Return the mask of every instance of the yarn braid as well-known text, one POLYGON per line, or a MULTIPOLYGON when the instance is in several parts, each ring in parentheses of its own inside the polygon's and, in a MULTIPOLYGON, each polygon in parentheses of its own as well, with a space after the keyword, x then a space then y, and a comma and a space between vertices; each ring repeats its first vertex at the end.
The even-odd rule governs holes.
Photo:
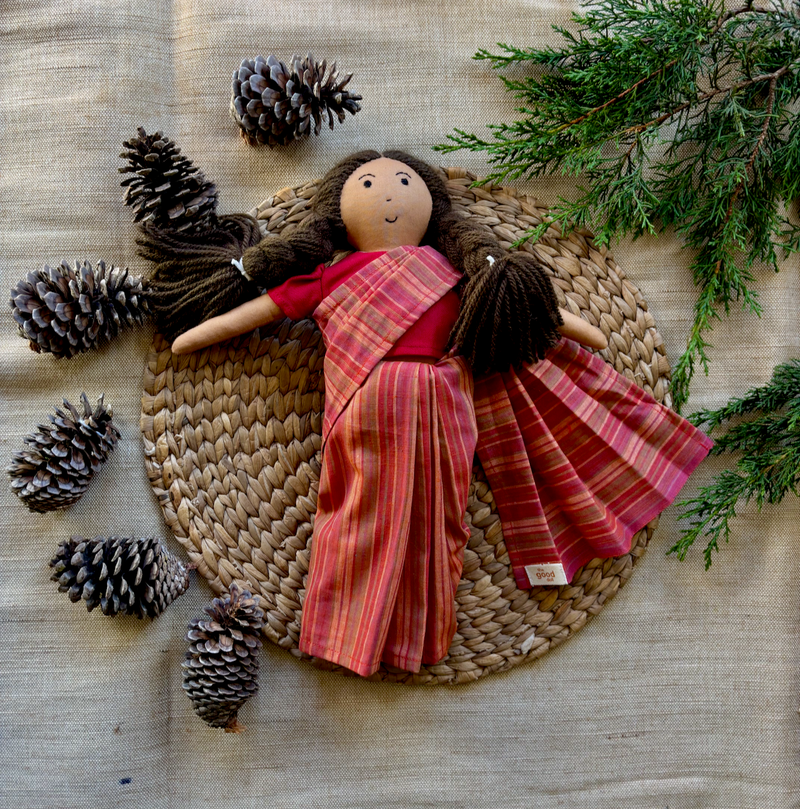
POLYGON ((346 178, 360 165, 381 156, 378 152, 359 152, 338 165, 344 170, 330 172, 320 185, 309 216, 298 226, 281 235, 263 238, 256 220, 244 214, 221 218, 218 225, 199 235, 194 236, 142 226, 137 241, 140 256, 153 263, 148 285, 156 327, 170 341, 198 323, 225 312, 257 296, 260 289, 269 289, 298 274, 310 272, 315 267, 331 258, 336 250, 348 248, 346 230, 339 211, 339 198, 346 178), (242 260, 246 277, 230 262, 242 260))
POLYGON ((441 222, 440 249, 455 267, 463 271, 467 280, 462 292, 459 316, 450 336, 449 345, 456 348, 469 362, 475 373, 485 373, 539 360, 559 338, 557 328, 562 322, 553 286, 543 266, 530 253, 506 251, 488 230, 452 213, 441 222))
POLYGON ((240 259, 246 250, 261 240, 261 234, 256 220, 246 214, 222 217, 217 225, 200 235, 188 235, 147 226, 141 226, 137 240, 139 256, 154 263, 148 279, 149 299, 157 329, 170 341, 196 324, 253 298, 258 294, 258 287, 244 277, 230 261, 240 259))

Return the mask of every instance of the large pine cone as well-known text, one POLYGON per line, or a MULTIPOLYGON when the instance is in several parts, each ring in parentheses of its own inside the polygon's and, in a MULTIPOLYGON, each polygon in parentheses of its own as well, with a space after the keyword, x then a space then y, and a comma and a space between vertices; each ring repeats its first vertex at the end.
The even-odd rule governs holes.
POLYGON ((318 136, 326 116, 330 129, 334 128, 334 115, 342 124, 348 111, 353 115, 361 109, 358 103, 362 97, 344 89, 353 75, 348 75, 340 79, 334 62, 327 70, 327 61, 316 62, 311 53, 304 59, 293 55, 290 67, 274 56, 245 59, 234 73, 232 83, 231 116, 241 128, 241 134, 251 145, 266 144, 272 147, 308 138, 312 131, 318 136))
POLYGON ((61 543, 56 556, 49 564, 55 569, 50 579, 59 582, 59 591, 68 593, 71 601, 85 600, 88 612, 99 606, 104 615, 128 614, 153 619, 162 613, 166 607, 186 590, 189 584, 189 574, 186 566, 170 553, 159 539, 111 536, 107 538, 97 537, 90 539, 76 536, 61 543))
POLYGON ((228 595, 214 599, 211 605, 205 609, 211 620, 196 618, 190 622, 187 637, 190 643, 183 665, 184 675, 183 687, 192 701, 195 712, 212 727, 224 728, 226 732, 240 732, 244 727, 238 723, 237 713, 246 700, 258 691, 258 661, 256 654, 262 644, 258 633, 263 624, 263 612, 258 606, 258 599, 248 591, 241 591, 234 582, 228 595))
POLYGON ((10 302, 20 335, 28 339, 31 349, 37 352, 49 352, 60 358, 68 358, 96 347, 103 340, 112 340, 123 327, 141 323, 149 314, 148 300, 141 279, 118 267, 108 267, 101 259, 94 270, 88 261, 76 262, 74 269, 65 261, 55 268, 46 265, 40 270, 31 272, 12 289, 10 302))
POLYGON ((201 232, 216 223, 217 189, 189 159, 182 155, 179 147, 159 131, 149 136, 143 128, 139 127, 137 137, 123 143, 126 150, 120 156, 128 161, 118 172, 133 175, 120 182, 125 189, 124 203, 134 208, 136 221, 163 229, 192 233, 201 232))
POLYGON ((39 425, 37 433, 27 436, 22 440, 28 447, 15 453, 7 470, 12 479, 12 489, 32 511, 41 512, 65 508, 72 505, 83 495, 95 473, 113 449, 120 434, 112 422, 113 413, 103 405, 103 395, 99 398, 97 408, 93 411, 84 392, 81 397, 84 411, 82 415, 64 398, 66 412, 56 408, 55 415, 48 415, 50 425, 39 425))

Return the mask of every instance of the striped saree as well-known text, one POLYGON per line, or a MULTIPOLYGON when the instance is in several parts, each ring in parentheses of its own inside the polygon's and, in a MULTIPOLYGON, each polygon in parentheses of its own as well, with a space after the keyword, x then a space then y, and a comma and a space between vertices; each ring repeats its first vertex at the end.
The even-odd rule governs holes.
POLYGON ((383 360, 391 346, 429 307, 457 283, 459 276, 438 252, 426 247, 394 249, 374 260, 334 290, 313 313, 325 340, 326 407, 323 428, 323 462, 300 638, 300 649, 368 676, 383 662, 411 671, 445 657, 455 629, 454 596, 460 578, 467 535, 463 521, 475 449, 492 486, 517 584, 524 589, 538 583, 531 572, 548 563, 563 569, 567 582, 588 559, 627 553, 633 534, 672 501, 687 478, 710 449, 711 440, 592 354, 564 339, 540 363, 475 379, 461 357, 427 361, 383 360))
POLYGON ((314 313, 326 344, 325 367, 326 403, 323 430, 323 462, 299 645, 301 650, 346 667, 366 677, 383 662, 416 672, 422 663, 436 663, 446 655, 456 627, 454 596, 460 578, 468 532, 464 520, 476 440, 472 377, 464 360, 456 357, 427 361, 381 360, 400 336, 460 278, 443 257, 430 248, 396 248, 372 262, 327 297, 314 313))
POLYGON ((374 672, 382 662, 416 672, 422 663, 436 663, 446 655, 456 627, 455 594, 459 582, 468 534, 464 521, 476 438, 471 376, 462 358, 452 358, 433 364, 397 360, 380 362, 357 392, 327 438, 312 546, 312 558, 303 608, 300 648, 307 653, 338 663, 364 676, 374 672))

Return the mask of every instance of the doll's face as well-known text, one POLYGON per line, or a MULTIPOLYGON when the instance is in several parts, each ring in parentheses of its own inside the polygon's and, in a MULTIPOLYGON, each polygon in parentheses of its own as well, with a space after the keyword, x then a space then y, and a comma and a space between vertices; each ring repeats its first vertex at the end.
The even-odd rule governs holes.
POLYGON ((361 165, 348 179, 343 186, 340 203, 341 216, 347 230, 348 240, 356 249, 366 252, 385 250, 400 246, 418 246, 428 228, 432 209, 432 197, 422 178, 412 169, 403 163, 392 159, 382 157, 361 165))

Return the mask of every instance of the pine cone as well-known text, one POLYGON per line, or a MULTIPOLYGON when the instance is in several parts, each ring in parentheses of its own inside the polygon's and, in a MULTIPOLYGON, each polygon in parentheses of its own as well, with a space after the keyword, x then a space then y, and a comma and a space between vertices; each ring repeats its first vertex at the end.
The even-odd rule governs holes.
POLYGON ((59 592, 67 592, 72 603, 84 599, 88 612, 99 606, 104 615, 127 614, 154 619, 189 587, 189 574, 186 566, 170 553, 159 539, 151 538, 140 539, 115 536, 90 539, 76 536, 60 544, 56 556, 49 564, 55 569, 50 579, 59 582, 59 592))
POLYGON ((140 278, 129 274, 128 270, 115 267, 108 268, 102 259, 94 270, 88 261, 76 262, 74 269, 64 260, 56 269, 46 265, 40 270, 31 272, 12 289, 10 302, 20 335, 28 339, 31 349, 37 352, 49 352, 60 358, 68 358, 96 347, 102 340, 112 340, 123 327, 141 323, 149 313, 148 301, 140 278))
POLYGON ((341 124, 345 119, 345 110, 354 115, 360 108, 361 97, 344 89, 352 75, 340 79, 334 62, 326 74, 327 62, 317 63, 311 53, 304 59, 293 55, 290 68, 271 54, 268 58, 245 59, 233 75, 230 113, 240 127, 242 136, 252 145, 267 143, 271 147, 307 138, 313 129, 315 135, 319 135, 326 113, 330 129, 334 127, 334 114, 341 124))
POLYGON ((50 425, 38 425, 38 432, 23 439, 28 448, 15 453, 7 470, 12 479, 12 489, 31 511, 42 512, 65 508, 75 503, 83 495, 95 473, 113 449, 120 434, 112 422, 113 412, 105 408, 102 395, 93 413, 85 392, 80 396, 84 411, 83 416, 64 398, 67 413, 56 407, 56 415, 49 415, 50 425))
POLYGON ((190 160, 181 154, 180 148, 160 132, 150 136, 139 126, 137 137, 123 143, 126 151, 119 155, 128 161, 118 172, 133 175, 120 182, 125 189, 124 203, 134 208, 136 222, 150 223, 158 228, 192 233, 201 232, 216 223, 217 189, 190 160))
POLYGON ((240 732, 244 727, 238 723, 237 713, 246 700, 258 691, 258 660, 255 654, 262 645, 258 633, 263 624, 263 612, 258 606, 258 597, 253 597, 249 591, 240 591, 235 582, 231 587, 229 595, 214 599, 211 606, 204 608, 211 620, 196 618, 190 622, 187 637, 190 643, 183 665, 184 673, 183 687, 192 701, 195 712, 211 726, 224 728, 228 732, 240 732))

